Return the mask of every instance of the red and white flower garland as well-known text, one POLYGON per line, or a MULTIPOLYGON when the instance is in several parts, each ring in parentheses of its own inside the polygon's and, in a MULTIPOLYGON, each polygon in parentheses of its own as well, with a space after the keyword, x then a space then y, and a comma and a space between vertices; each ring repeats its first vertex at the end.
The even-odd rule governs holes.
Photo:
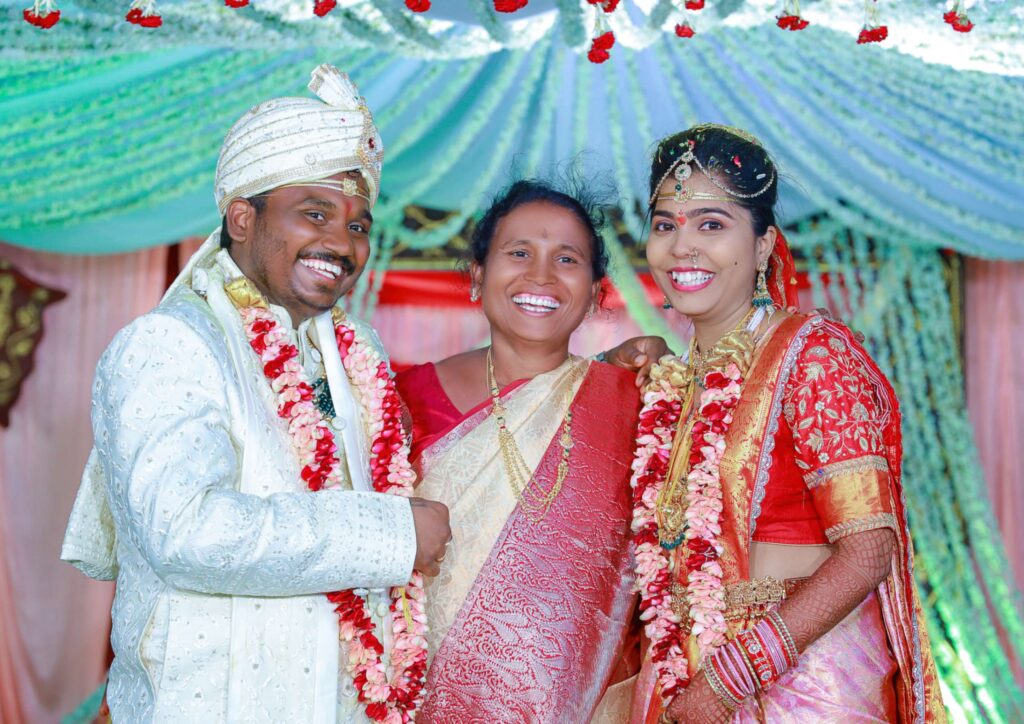
MULTIPOLYGON (((681 391, 663 378, 645 394, 638 427, 637 446, 631 482, 634 504, 632 527, 636 550, 637 587, 641 595, 640 610, 646 633, 651 642, 651 657, 664 705, 689 683, 685 633, 679 615, 673 610, 671 592, 673 574, 669 571, 672 553, 659 544, 656 504, 666 483, 675 431, 682 412, 681 391)), ((689 614, 701 659, 726 641, 725 598, 720 564, 722 492, 719 470, 725 447, 725 438, 740 396, 743 380, 738 366, 732 362, 722 371, 711 371, 704 377, 704 386, 692 431, 687 486, 685 543, 686 589, 689 614)))
MULTIPOLYGON (((382 660, 384 648, 376 635, 364 599, 350 590, 326 594, 338 614, 340 639, 348 644, 349 669, 368 718, 390 724, 412 721, 422 700, 427 654, 423 580, 420 572, 414 571, 408 586, 391 589, 394 643, 389 668, 382 660)), ((289 433, 302 465, 301 476, 311 492, 340 486, 341 478, 334 434, 314 403, 313 390, 299 361, 297 348, 288 342, 288 335, 270 310, 257 306, 243 306, 239 310, 249 343, 263 364, 263 370, 278 398, 278 415, 288 422, 289 433)), ((335 320, 335 338, 344 365, 367 417, 371 444, 371 478, 375 491, 410 497, 415 477, 408 460, 409 447, 401 425, 400 399, 386 365, 376 350, 343 317, 335 320)))

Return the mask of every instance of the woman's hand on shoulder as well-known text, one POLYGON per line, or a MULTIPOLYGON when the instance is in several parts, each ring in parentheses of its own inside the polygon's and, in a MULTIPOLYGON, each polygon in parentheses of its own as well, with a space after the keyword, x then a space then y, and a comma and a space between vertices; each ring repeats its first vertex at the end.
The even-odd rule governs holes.
POLYGON ((655 336, 633 337, 604 353, 605 361, 610 364, 637 373, 636 386, 641 387, 648 380, 651 368, 656 361, 667 354, 674 354, 663 338, 655 336))

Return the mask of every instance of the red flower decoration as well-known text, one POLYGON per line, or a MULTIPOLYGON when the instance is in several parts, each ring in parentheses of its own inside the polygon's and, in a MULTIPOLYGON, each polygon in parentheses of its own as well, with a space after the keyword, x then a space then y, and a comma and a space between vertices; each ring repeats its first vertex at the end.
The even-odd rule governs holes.
POLYGON ((784 15, 777 18, 777 23, 778 27, 792 31, 797 31, 806 28, 809 24, 809 22, 798 15, 784 15))
POLYGON ((866 27, 862 29, 858 37, 857 44, 863 44, 875 42, 880 42, 886 39, 888 34, 887 26, 882 25, 871 28, 866 27))
POLYGON ((53 10, 46 14, 41 16, 36 14, 32 9, 23 9, 23 16, 26 21, 31 24, 42 29, 48 29, 53 27, 60 19, 60 10, 53 10))
POLYGON ((950 10, 943 15, 943 20, 948 24, 952 24, 957 21, 958 16, 958 12, 955 10, 950 10))
POLYGON ((685 5, 685 9, 695 11, 703 9, 705 6, 705 0, 686 0, 685 5))
POLYGON ((695 34, 694 30, 687 21, 682 24, 677 24, 675 27, 675 33, 678 37, 685 38, 692 38, 695 34))
MULTIPOLYGON (((405 0, 406 7, 411 11, 417 13, 422 13, 428 11, 431 7, 431 0, 405 0)), ((370 145, 373 149, 373 139, 370 139, 370 145)))
POLYGON ((954 22, 950 24, 955 31, 964 33, 969 32, 973 29, 974 25, 965 14, 961 19, 959 18, 954 22))
POLYGON ((150 15, 148 16, 141 16, 137 23, 140 27, 155 28, 162 26, 162 17, 159 15, 150 15))
POLYGON ((142 17, 142 13, 141 9, 137 8, 133 8, 127 13, 125 17, 128 22, 134 24, 138 24, 142 17))
POLYGON ((319 17, 323 17, 332 10, 333 10, 336 5, 336 0, 315 0, 313 12, 319 17))
POLYGON ((608 31, 593 39, 592 44, 592 48, 595 48, 608 51, 615 45, 615 37, 613 31, 608 31))
POLYGON ((240 8, 248 5, 250 0, 224 0, 226 6, 233 8, 240 8))
POLYGON ((612 13, 617 7, 621 0, 606 0, 602 4, 602 8, 605 13, 612 13))
POLYGON ((508 13, 513 13, 523 8, 528 4, 527 0, 494 0, 494 7, 497 12, 508 13))

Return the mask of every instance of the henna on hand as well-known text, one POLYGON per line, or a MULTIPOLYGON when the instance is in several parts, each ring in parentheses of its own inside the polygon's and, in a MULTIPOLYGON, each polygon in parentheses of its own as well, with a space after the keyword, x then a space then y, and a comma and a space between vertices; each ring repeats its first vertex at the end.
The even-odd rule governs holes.
POLYGON ((790 632, 798 651, 803 651, 812 643, 836 626, 868 596, 891 572, 892 558, 896 545, 895 533, 890 529, 880 528, 847 536, 836 541, 833 553, 818 569, 809 580, 782 603, 779 613, 790 632))
POLYGON ((703 672, 699 672, 693 679, 687 688, 675 697, 666 711, 666 719, 679 724, 726 724, 732 719, 733 713, 722 701, 712 689, 703 672))

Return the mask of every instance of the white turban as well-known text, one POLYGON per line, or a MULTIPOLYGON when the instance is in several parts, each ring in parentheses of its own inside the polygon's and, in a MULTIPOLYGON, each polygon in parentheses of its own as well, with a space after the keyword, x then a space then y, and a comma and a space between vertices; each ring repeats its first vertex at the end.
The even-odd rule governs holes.
POLYGON ((284 185, 320 181, 344 171, 358 170, 366 181, 371 207, 378 197, 383 154, 383 145, 368 108, 350 79, 333 66, 324 64, 314 70, 308 88, 321 99, 287 97, 272 99, 253 107, 235 123, 228 133, 221 149, 215 176, 215 198, 221 215, 233 199, 250 197, 284 185))

